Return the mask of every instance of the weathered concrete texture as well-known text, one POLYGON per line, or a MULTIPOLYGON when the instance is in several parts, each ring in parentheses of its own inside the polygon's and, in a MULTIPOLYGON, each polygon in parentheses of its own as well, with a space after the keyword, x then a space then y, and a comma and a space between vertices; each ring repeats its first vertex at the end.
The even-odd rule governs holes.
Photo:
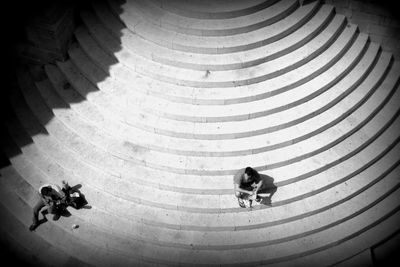
MULTIPOLYGON (((379 244, 399 230, 400 210, 400 105, 400 62, 370 39, 389 33, 379 26, 369 26, 370 35, 334 11, 334 6, 315 1, 278 0, 147 0, 109 1, 91 1, 89 7, 80 10, 81 25, 74 31, 75 43, 68 47, 68 59, 41 66, 19 65, 16 71, 17 81, 7 98, 10 114, 4 122, 5 137, 0 139, 0 144, 11 165, 0 169, 0 217, 5 221, 0 226, 0 236, 25 258, 33 257, 35 263, 53 266, 293 266, 343 266, 368 265, 382 255, 379 244), (64 180, 79 187, 92 207, 76 210, 69 208, 70 216, 43 223, 32 233, 27 229, 32 222, 32 209, 39 197, 36 190, 45 183, 60 183, 64 180), (233 191, 233 175, 246 166, 252 166, 259 171, 268 192, 261 202, 246 208, 240 207, 233 191), (371 257, 371 249, 376 249, 376 258, 371 257)), ((43 55, 51 46, 39 43, 48 39, 30 35, 30 40, 36 42, 43 55)), ((346 14, 355 19, 366 20, 359 10, 346 14)), ((56 12, 46 15, 49 25, 59 17, 56 12)), ((338 9, 353 5, 347 1, 337 2, 338 9)))
POLYGON ((371 40, 382 44, 382 48, 386 51, 393 53, 396 59, 400 60, 400 16, 396 7, 396 1, 380 1, 374 0, 370 1, 352 0, 325 0, 326 3, 334 5, 338 13, 343 14, 348 18, 350 22, 357 24, 362 32, 370 34, 371 40))

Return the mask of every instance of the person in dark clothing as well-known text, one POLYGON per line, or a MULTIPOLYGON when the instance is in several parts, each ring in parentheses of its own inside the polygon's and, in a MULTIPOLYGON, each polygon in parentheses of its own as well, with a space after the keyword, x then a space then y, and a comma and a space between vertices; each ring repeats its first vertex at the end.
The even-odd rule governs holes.
POLYGON ((245 206, 244 200, 249 200, 250 207, 253 199, 260 202, 260 198, 257 195, 263 184, 263 181, 257 171, 250 167, 246 167, 245 169, 241 169, 235 174, 233 179, 234 183, 234 187, 235 195, 238 199, 239 206, 244 208, 245 206))
POLYGON ((44 207, 47 207, 42 212, 43 217, 44 215, 44 220, 47 220, 45 216, 46 213, 54 215, 52 220, 58 220, 65 209, 68 205, 68 199, 69 195, 68 191, 70 186, 64 181, 62 190, 58 185, 52 184, 45 184, 39 188, 39 199, 33 209, 33 222, 29 228, 30 232, 31 231, 35 230, 39 224, 39 218, 38 220, 40 210, 44 207))

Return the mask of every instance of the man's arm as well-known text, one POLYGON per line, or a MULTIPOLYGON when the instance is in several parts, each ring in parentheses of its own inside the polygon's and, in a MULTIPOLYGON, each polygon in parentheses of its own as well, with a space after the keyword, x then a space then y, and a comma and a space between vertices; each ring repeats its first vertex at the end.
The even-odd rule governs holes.
POLYGON ((257 194, 263 183, 263 182, 261 179, 257 185, 256 183, 256 189, 254 191, 255 194, 257 195, 257 194))
POLYGON ((246 193, 250 195, 253 195, 253 191, 251 191, 240 188, 239 184, 235 183, 234 186, 234 188, 235 192, 246 193))
POLYGON ((54 204, 52 198, 48 196, 44 196, 40 195, 41 196, 43 201, 44 201, 45 205, 46 205, 50 206, 54 204))

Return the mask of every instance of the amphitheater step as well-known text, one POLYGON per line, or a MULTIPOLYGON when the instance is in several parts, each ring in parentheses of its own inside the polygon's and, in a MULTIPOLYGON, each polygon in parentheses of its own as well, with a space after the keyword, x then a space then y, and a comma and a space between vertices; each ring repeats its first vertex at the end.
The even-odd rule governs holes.
POLYGON ((68 50, 69 59, 39 66, 16 63, 16 80, 5 99, 7 112, 2 115, 0 150, 6 156, 0 169, 0 215, 4 223, 0 226, 1 242, 7 245, 26 262, 44 266, 342 266, 374 263, 377 249, 399 231, 400 209, 400 106, 400 62, 359 28, 322 1, 274 0, 167 0, 104 0, 76 6, 77 23, 73 43, 68 50), (81 209, 68 208, 68 214, 55 221, 49 219, 30 232, 33 209, 39 198, 38 189, 45 183, 61 184, 63 180, 78 188, 89 204, 81 209), (257 170, 270 196, 262 196, 262 200, 240 208, 234 189, 233 177, 248 165, 257 170))

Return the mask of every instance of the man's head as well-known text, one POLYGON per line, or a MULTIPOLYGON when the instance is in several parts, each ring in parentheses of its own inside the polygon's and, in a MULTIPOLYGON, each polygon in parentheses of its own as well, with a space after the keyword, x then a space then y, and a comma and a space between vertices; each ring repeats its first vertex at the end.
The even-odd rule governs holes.
POLYGON ((44 187, 42 188, 40 193, 44 196, 50 196, 50 195, 52 191, 53 190, 49 187, 44 187))
POLYGON ((244 178, 247 180, 251 180, 254 176, 254 170, 250 167, 246 167, 245 170, 244 174, 244 178))

